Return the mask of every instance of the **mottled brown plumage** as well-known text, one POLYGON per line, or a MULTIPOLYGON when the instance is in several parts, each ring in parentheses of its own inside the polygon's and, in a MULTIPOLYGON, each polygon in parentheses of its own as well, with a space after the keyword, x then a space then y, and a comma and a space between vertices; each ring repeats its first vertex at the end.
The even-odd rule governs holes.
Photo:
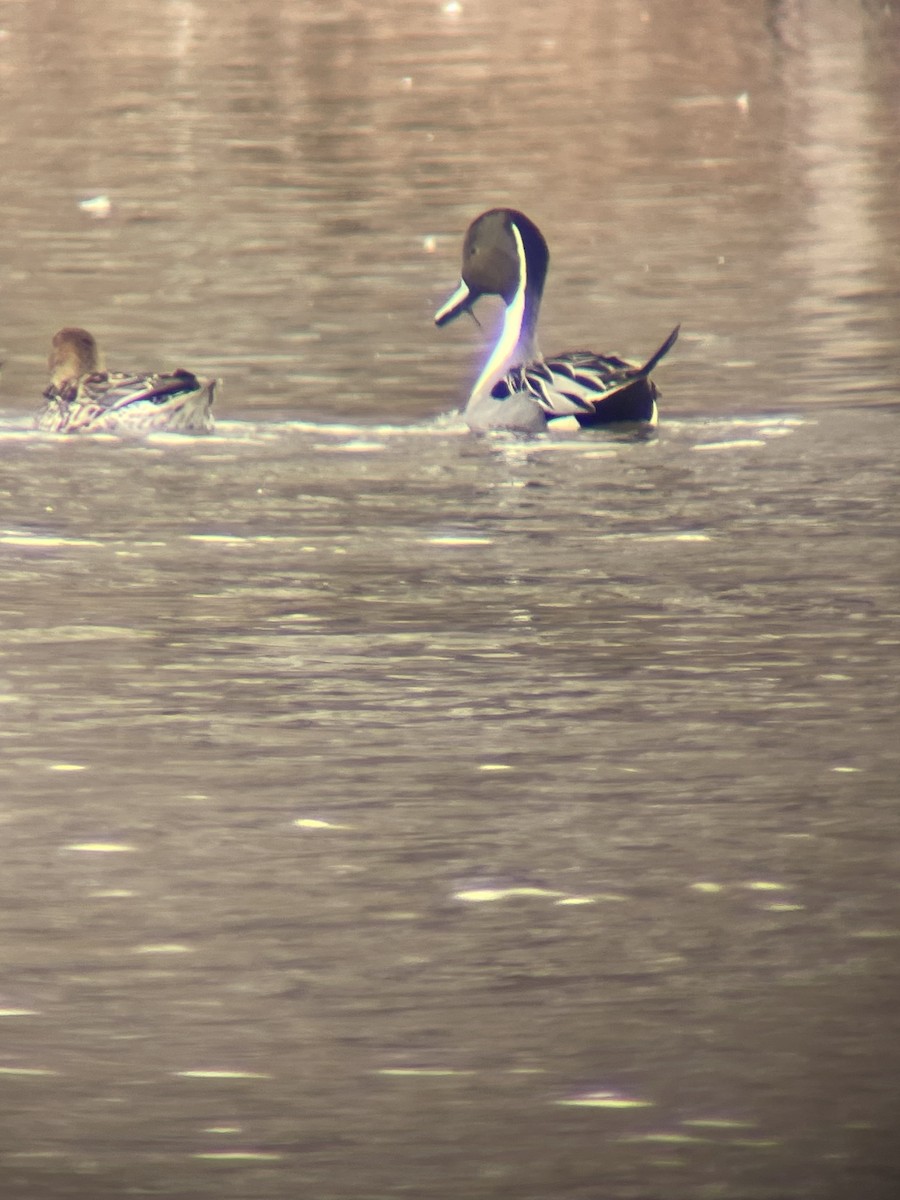
POLYGON ((217 381, 199 377, 183 369, 165 374, 133 374, 106 371, 95 339, 87 330, 67 326, 54 335, 48 362, 50 382, 43 394, 44 404, 35 417, 35 427, 44 431, 64 433, 107 433, 132 437, 163 430, 190 433, 209 433, 213 427, 212 406, 217 381))

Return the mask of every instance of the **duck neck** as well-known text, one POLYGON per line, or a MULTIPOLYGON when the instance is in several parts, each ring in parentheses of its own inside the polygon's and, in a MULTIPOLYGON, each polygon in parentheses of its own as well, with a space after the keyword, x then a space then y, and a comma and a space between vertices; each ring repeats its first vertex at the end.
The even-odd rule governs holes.
POLYGON ((490 394, 493 388, 514 366, 541 358, 536 339, 536 330, 544 278, 531 279, 521 235, 514 223, 511 228, 516 244, 519 263, 519 281, 515 292, 506 307, 499 337, 473 389, 470 402, 490 394))

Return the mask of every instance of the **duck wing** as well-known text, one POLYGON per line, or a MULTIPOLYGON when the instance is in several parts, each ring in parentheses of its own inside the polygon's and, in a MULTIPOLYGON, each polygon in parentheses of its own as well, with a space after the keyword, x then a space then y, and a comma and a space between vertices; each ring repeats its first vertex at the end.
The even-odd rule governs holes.
POLYGON ((209 432, 212 428, 211 408, 215 389, 215 381, 198 377, 188 371, 180 369, 172 373, 143 375, 122 373, 98 372, 67 381, 60 385, 51 384, 43 393, 44 405, 35 418, 35 427, 52 432, 83 432, 140 435, 160 429, 190 432, 209 432))
POLYGON ((163 406, 174 397, 201 390, 202 383, 193 373, 180 369, 170 374, 158 374, 142 375, 106 372, 85 376, 69 385, 74 394, 66 397, 71 402, 83 403, 100 408, 107 412, 120 410, 133 404, 146 403, 163 406))
POLYGON ((680 327, 676 328, 645 363, 637 364, 614 355, 602 355, 587 351, 571 351, 513 368, 495 387, 492 394, 499 399, 521 392, 529 392, 549 418, 573 415, 583 424, 611 423, 618 421, 648 421, 654 419, 655 386, 649 378, 650 373, 675 344, 680 327))

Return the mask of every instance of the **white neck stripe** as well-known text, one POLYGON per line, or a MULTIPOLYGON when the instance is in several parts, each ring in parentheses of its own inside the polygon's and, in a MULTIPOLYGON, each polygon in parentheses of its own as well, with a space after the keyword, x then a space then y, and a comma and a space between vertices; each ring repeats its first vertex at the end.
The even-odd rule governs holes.
POLYGON ((520 232, 516 224, 512 221, 511 228, 515 241, 519 266, 519 283, 512 300, 507 306, 500 335, 494 348, 473 389, 472 398, 479 396, 483 392, 489 392, 513 364, 513 356, 520 339, 525 311, 525 296, 527 284, 527 264, 524 246, 520 232))

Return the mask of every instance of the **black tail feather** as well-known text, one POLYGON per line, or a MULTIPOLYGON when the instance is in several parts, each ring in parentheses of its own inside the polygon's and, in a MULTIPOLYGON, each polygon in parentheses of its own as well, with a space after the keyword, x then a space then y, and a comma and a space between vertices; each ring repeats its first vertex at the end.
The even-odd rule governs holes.
POLYGON ((673 330, 667 338, 657 350, 635 374, 635 378, 646 378, 667 353, 671 350, 678 338, 680 330, 680 323, 673 330))

